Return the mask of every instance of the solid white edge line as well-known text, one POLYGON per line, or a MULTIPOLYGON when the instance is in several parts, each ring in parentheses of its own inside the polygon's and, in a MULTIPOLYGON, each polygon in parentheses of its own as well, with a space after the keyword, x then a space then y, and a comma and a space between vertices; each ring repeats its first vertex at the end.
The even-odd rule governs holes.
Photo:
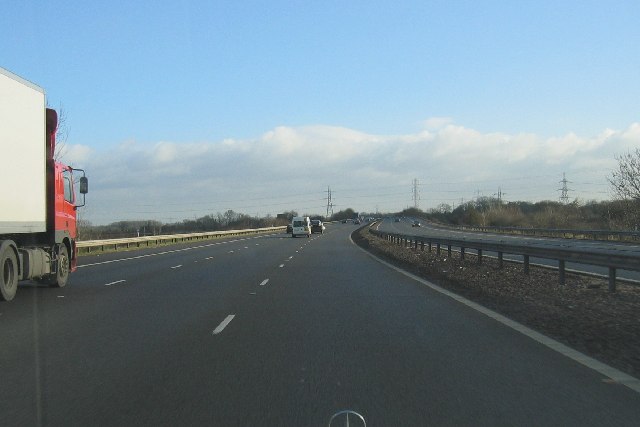
POLYGON ((263 286, 267 284, 269 281, 269 279, 266 279, 262 281, 259 285, 259 286, 263 286))
POLYGON ((123 279, 124 280, 119 280, 105 284, 104 286, 109 286, 120 283, 125 282, 127 281, 123 279))
POLYGON ((420 283, 469 307, 497 321, 502 324, 515 330, 549 348, 611 379, 617 383, 624 385, 635 392, 640 393, 640 380, 563 344, 526 326, 450 291, 440 287, 420 277, 401 269, 374 255, 357 245, 349 235, 349 239, 352 244, 378 262, 420 283))
POLYGON ((212 335, 216 335, 222 332, 226 327, 233 319, 236 315, 229 315, 213 330, 212 335))

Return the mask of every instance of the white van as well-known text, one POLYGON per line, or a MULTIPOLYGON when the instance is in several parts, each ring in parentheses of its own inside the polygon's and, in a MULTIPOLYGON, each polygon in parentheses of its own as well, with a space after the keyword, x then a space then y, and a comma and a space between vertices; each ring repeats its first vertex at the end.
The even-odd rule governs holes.
POLYGON ((291 232, 292 237, 296 237, 299 235, 305 235, 310 238, 311 232, 311 225, 309 217, 293 217, 292 222, 292 234, 291 232))

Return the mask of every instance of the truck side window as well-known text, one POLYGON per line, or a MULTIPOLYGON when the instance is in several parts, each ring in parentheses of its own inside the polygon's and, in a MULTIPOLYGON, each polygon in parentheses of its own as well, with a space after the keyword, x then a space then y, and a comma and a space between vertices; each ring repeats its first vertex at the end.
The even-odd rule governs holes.
POLYGON ((72 176, 70 172, 71 171, 65 170, 64 169, 63 174, 64 196, 65 200, 70 203, 74 203, 74 196, 73 191, 72 176))

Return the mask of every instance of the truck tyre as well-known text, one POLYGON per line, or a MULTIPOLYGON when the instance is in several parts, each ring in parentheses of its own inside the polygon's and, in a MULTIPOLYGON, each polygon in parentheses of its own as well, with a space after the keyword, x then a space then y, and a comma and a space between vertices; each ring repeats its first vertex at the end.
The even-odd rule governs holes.
POLYGON ((56 245, 57 258, 58 258, 56 267, 57 272, 49 275, 37 280, 40 283, 46 284, 53 287, 63 288, 67 283, 69 277, 70 263, 67 247, 63 244, 56 245))
POLYGON ((66 245, 62 244, 57 246, 58 255, 57 272, 53 275, 52 280, 51 286, 60 288, 64 287, 67 283, 69 277, 70 269, 70 261, 68 251, 66 245))
POLYGON ((4 248, 0 247, 0 299, 7 301, 11 301, 16 294, 18 281, 18 270, 17 259, 14 251, 8 244, 4 248))

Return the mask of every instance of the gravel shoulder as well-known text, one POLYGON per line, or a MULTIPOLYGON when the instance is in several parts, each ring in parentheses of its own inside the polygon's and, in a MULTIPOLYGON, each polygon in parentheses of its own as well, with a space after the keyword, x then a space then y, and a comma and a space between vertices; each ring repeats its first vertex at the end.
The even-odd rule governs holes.
POLYGON ((565 286, 559 286, 557 271, 531 265, 529 274, 525 275, 522 265, 506 262, 501 270, 496 259, 485 257, 478 265, 476 254, 467 253, 463 261, 455 251, 450 258, 445 250, 439 255, 434 251, 406 248, 369 234, 369 227, 363 227, 352 234, 355 243, 378 256, 400 267, 508 317, 607 364, 636 377, 640 377, 640 286, 618 282, 616 293, 608 293, 607 280, 567 273, 565 286))

